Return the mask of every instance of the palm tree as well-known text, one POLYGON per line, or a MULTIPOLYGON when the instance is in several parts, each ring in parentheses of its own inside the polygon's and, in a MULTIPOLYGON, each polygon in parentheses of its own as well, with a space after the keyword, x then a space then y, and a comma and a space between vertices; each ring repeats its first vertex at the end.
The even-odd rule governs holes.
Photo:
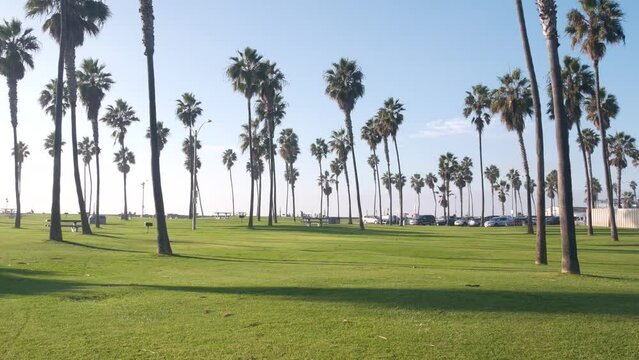
POLYGON ((237 155, 232 149, 228 149, 224 151, 222 157, 222 161, 225 166, 229 172, 230 184, 231 184, 232 206, 232 213, 235 217, 234 195, 233 182, 232 172, 232 168, 237 160, 237 155))
MULTIPOLYGON (((501 86, 494 91, 493 100, 491 106, 491 110, 496 113, 500 113, 501 119, 508 131, 515 131, 517 134, 524 168, 525 182, 530 183, 530 174, 526 150, 523 137, 523 132, 525 128, 525 118, 532 115, 533 106, 529 81, 521 75, 521 70, 517 69, 499 78, 501 86)), ((533 234, 532 221, 531 194, 527 187, 527 229, 529 234, 533 234)))
MULTIPOLYGON (((491 94, 489 89, 484 85, 478 84, 472 87, 471 91, 467 91, 464 105, 463 114, 466 118, 470 117, 471 123, 475 125, 475 128, 478 133, 479 145, 480 169, 483 169, 483 161, 482 138, 483 131, 486 125, 489 125, 491 120, 490 111, 491 94)), ((485 206, 484 178, 480 175, 482 195, 481 210, 481 224, 484 224, 485 206)))
POLYGON ((456 172, 459 165, 458 161, 456 156, 449 152, 444 154, 439 157, 439 164, 438 169, 440 178, 442 182, 444 189, 441 195, 443 199, 447 206, 444 207, 444 216, 446 219, 450 217, 450 213, 449 209, 450 203, 450 183, 453 178, 454 173, 456 172), (448 213, 446 210, 448 207, 448 213))
MULTIPOLYGON (((336 160, 340 165, 344 172, 345 180, 346 178, 348 201, 348 211, 349 217, 348 224, 352 224, 352 220, 350 186, 347 163, 348 157, 348 153, 350 152, 351 148, 350 142, 344 128, 332 131, 331 135, 331 139, 328 143, 329 148, 336 154, 336 160)), ((334 172, 336 175, 336 189, 338 200, 338 215, 339 213, 339 195, 337 177, 340 175, 334 172)))
POLYGON ((101 187, 100 158, 98 115, 106 92, 110 90, 111 86, 114 82, 111 77, 111 73, 105 72, 105 65, 99 63, 97 59, 88 58, 84 60, 76 74, 78 81, 78 87, 80 98, 86 109, 87 113, 87 117, 92 126, 93 140, 95 148, 96 168, 96 190, 95 223, 96 227, 100 227, 100 191, 101 187))
POLYGON ((437 202, 436 197, 435 184, 437 183, 438 179, 434 173, 430 172, 426 175, 425 179, 425 183, 430 189, 432 193, 434 201, 434 216, 437 217, 437 202))
POLYGON ((502 212, 502 216, 506 215, 505 214, 505 203, 507 199, 508 194, 510 190, 510 184, 508 184, 506 180, 499 180, 494 186, 495 190, 497 190, 498 195, 498 199, 501 204, 502 212))
MULTIPOLYGON (((343 163, 337 158, 335 158, 330 164, 330 168, 334 181, 336 189, 337 207, 337 217, 341 219, 340 212, 339 189, 339 177, 341 174, 344 167, 343 163)), ((350 223, 352 224, 352 220, 350 223)))
MULTIPOLYGON (((378 194, 377 190, 378 182, 378 177, 377 170, 379 163, 379 159, 375 154, 371 154, 368 159, 367 161, 368 165, 372 168, 374 180, 374 198, 373 211, 373 215, 376 216, 377 210, 377 204, 378 194)), ((381 205, 381 196, 380 198, 380 207, 381 205)))
POLYGON ((379 159, 377 156, 376 151, 377 147, 382 140, 382 138, 376 128, 376 119, 375 117, 368 120, 365 125, 361 129, 361 138, 366 141, 375 159, 377 159, 375 166, 374 173, 375 178, 377 187, 377 191, 379 202, 379 210, 380 218, 382 215, 381 188, 379 166, 379 159))
MULTIPOLYGON (((472 181, 472 169, 473 163, 471 157, 464 157, 457 167, 452 175, 452 180, 453 178, 455 184, 458 188, 460 192, 459 201, 460 199, 460 213, 462 217, 464 215, 463 208, 463 189, 468 186, 470 181, 472 181)), ((467 212, 470 213, 470 204, 467 212)))
POLYGON ((558 174, 557 170, 552 170, 547 176, 545 181, 546 185, 546 193, 551 202, 551 216, 554 216, 554 200, 558 192, 558 174))
POLYGON ((633 195, 633 200, 637 200, 636 194, 637 182, 633 180, 631 181, 630 181, 629 185, 632 191, 633 195))
MULTIPOLYGON (((382 175, 381 180, 382 183, 389 193, 392 191, 392 186, 395 182, 395 177, 391 173, 387 171, 382 175)), ((389 213, 388 224, 392 224, 393 222, 393 217, 392 208, 389 208, 389 213)))
MULTIPOLYGON (((118 168, 120 169, 120 164, 126 165, 126 163, 128 153, 124 151, 125 147, 124 143, 128 128, 132 123, 139 121, 133 109, 122 99, 117 99, 114 106, 112 105, 107 106, 106 113, 101 120, 106 123, 106 125, 113 129, 111 136, 114 140, 114 144, 119 143, 121 150, 117 153, 121 155, 120 160, 114 160, 118 164, 118 168)), ((128 173, 128 167, 122 167, 127 171, 119 170, 124 174, 125 182, 125 210, 127 210, 126 201, 126 173, 128 173)), ((123 219, 128 220, 128 212, 125 211, 123 219)))
POLYGON ((300 174, 299 173, 298 169, 292 166, 292 163, 289 168, 288 178, 291 188, 292 202, 293 220, 296 221, 295 192, 295 185, 300 174))
MULTIPOLYGON (((57 79, 51 79, 49 83, 46 84, 44 89, 42 90, 38 99, 39 103, 41 107, 45 112, 47 114, 51 116, 53 121, 55 122, 56 102, 57 79)), ((63 81, 63 93, 61 105, 62 107, 62 115, 64 116, 69 106, 68 95, 68 90, 66 85, 63 81)))
MULTIPOLYGON (((286 128, 281 131, 278 140, 279 149, 281 157, 284 159, 286 167, 285 176, 287 183, 292 189, 293 185, 293 179, 300 175, 293 167, 294 162, 295 163, 300 152, 298 135, 293 132, 292 128, 286 128), (298 175, 295 175, 296 171, 298 175)), ((294 202, 293 203, 293 220, 296 221, 294 202)), ((288 187, 287 192, 286 210, 288 213, 288 187)))
POLYGON ((64 61, 68 87, 71 118, 71 129, 74 176, 77 197, 81 215, 83 234, 91 234, 91 231, 82 194, 82 189, 79 172, 76 121, 77 89, 78 88, 75 63, 76 49, 84 44, 85 35, 96 36, 110 15, 109 7, 104 2, 96 0, 68 0, 66 6, 67 12, 63 21, 60 15, 60 0, 28 0, 26 4, 27 16, 50 16, 43 24, 43 30, 48 33, 59 43, 66 42, 64 49, 64 61), (61 33, 61 27, 66 28, 67 36, 62 40, 61 33))
MULTIPOLYGON (((613 0, 580 0, 581 10, 573 9, 567 14, 568 22, 565 31, 570 36, 573 49, 578 46, 584 54, 588 55, 593 63, 593 67, 595 75, 595 105, 597 122, 605 125, 603 109, 603 103, 600 81, 599 64, 606 52, 608 44, 614 45, 625 41, 625 36, 622 25, 624 15, 618 3, 613 0)), ((618 241, 618 236, 612 192, 612 181, 608 164, 609 158, 606 131, 608 126, 598 126, 602 143, 602 151, 610 222, 612 240, 618 241)))
MULTIPOLYGON (((40 49, 36 37, 31 34, 33 30, 30 28, 22 29, 22 24, 18 19, 13 19, 9 22, 5 20, 3 24, 0 24, 0 73, 7 78, 7 82, 9 93, 10 116, 13 133, 13 149, 19 149, 19 145, 17 133, 18 118, 17 115, 17 84, 19 80, 23 79, 27 68, 34 68, 33 53, 40 49)), ((20 174, 19 161, 20 152, 14 150, 14 179, 16 203, 16 213, 14 227, 21 228, 20 174)))
POLYGON ((166 222, 161 182, 160 163, 160 140, 158 139, 159 129, 157 125, 157 120, 155 96, 155 87, 154 64, 153 58, 154 52, 154 24, 153 5, 152 0, 140 0, 140 11, 142 22, 143 41, 145 48, 145 54, 147 61, 147 69, 149 100, 149 127, 150 131, 151 161, 154 199, 156 214, 158 235, 157 236, 157 248, 158 254, 172 255, 172 250, 170 244, 166 222))
MULTIPOLYGON (((202 115, 203 110, 201 106, 201 102, 197 100, 193 93, 185 93, 180 98, 176 100, 177 105, 176 110, 176 114, 178 118, 189 131, 189 137, 193 136, 193 129, 198 117, 202 115)), ((190 174, 189 210, 189 218, 193 218, 193 204, 194 196, 193 198, 194 191, 193 187, 195 183, 194 179, 195 173, 187 168, 190 174)))
POLYGON ((127 191, 127 174, 129 173, 131 164, 135 164, 135 157, 133 153, 126 147, 121 147, 119 151, 114 154, 114 161, 117 165, 118 169, 123 175, 124 212, 123 212, 125 220, 128 220, 127 191))
POLYGON ((629 165, 628 157, 632 158, 636 157, 637 151, 635 142, 635 138, 623 132, 618 132, 608 138, 609 153, 610 155, 609 164, 617 168, 617 207, 621 209, 622 179, 622 171, 629 165))
MULTIPOLYGON (((329 204, 330 196, 332 193, 332 187, 329 185, 334 182, 334 180, 333 175, 328 172, 330 171, 324 171, 324 173, 318 178, 318 182, 319 184, 322 188, 323 193, 326 197, 326 218, 330 217, 329 212, 329 204)), ((321 213, 320 216, 322 216, 321 213)))
MULTIPOLYGON (((13 155, 15 160, 16 158, 18 163, 17 170, 17 178, 18 176, 17 182, 18 184, 17 189, 18 195, 21 191, 21 181, 22 167, 25 159, 30 155, 30 151, 28 149, 28 145, 21 141, 19 141, 16 146, 12 150, 11 155, 13 155)), ((18 216, 18 213, 15 214, 18 216)))
POLYGON ((593 207, 595 207, 598 200, 599 195, 602 191, 603 190, 601 185, 598 179, 593 177, 592 179, 591 177, 591 187, 593 207))
MULTIPOLYGON (((407 180, 405 176, 399 173, 398 173, 394 175, 394 182, 395 186, 398 191, 398 192, 402 193, 407 180)), ((400 216, 399 221, 401 226, 405 225, 404 224, 405 217, 403 212, 400 212, 400 216)))
MULTIPOLYGON (((319 166, 320 174, 320 178, 323 174, 322 165, 322 158, 326 158, 328 151, 328 147, 324 139, 320 138, 317 138, 314 143, 311 144, 310 149, 312 156, 314 156, 318 162, 319 166)), ((324 191, 323 186, 323 182, 319 182, 320 190, 320 216, 323 212, 323 197, 324 191)))
MULTIPOLYGON (((579 147, 584 150, 586 154, 587 164, 586 163, 588 173, 587 175, 590 182, 592 182, 593 177, 592 170, 592 155, 595 149, 598 145, 600 141, 599 135, 593 129, 587 128, 582 131, 581 139, 577 139, 579 147)), ((595 207, 595 201, 591 198, 590 208, 595 207)), ((591 191, 591 194, 594 194, 594 191, 591 191)))
MULTIPOLYGON (((391 174, 390 161, 390 157, 388 143, 388 138, 390 135, 390 128, 384 125, 381 119, 381 115, 379 110, 377 114, 372 120, 373 128, 376 132, 378 137, 383 141, 384 147, 384 153, 386 161, 387 167, 386 173, 391 174)), ((393 205, 392 194, 392 189, 389 187, 387 187, 389 198, 389 211, 392 215, 393 211, 392 209, 393 205)), ((388 224, 391 225, 393 224, 393 217, 389 217, 388 224)))
MULTIPOLYGON (((161 152, 168 141, 168 137, 170 136, 170 129, 166 127, 164 127, 164 125, 162 121, 157 121, 156 124, 156 129, 158 144, 158 148, 159 152, 161 152)), ((150 126, 147 130, 145 137, 148 139, 151 139, 151 131, 150 126)))
POLYGON ((495 186, 500 176, 500 172, 498 168, 494 165, 489 165, 484 171, 484 175, 489 182, 490 183, 492 200, 492 216, 495 216, 494 205, 494 194, 495 186))
MULTIPOLYGON (((55 136, 55 132, 51 132, 44 140, 44 148, 51 157, 54 157, 55 136)), ((66 143, 67 142, 61 141, 61 147, 65 145, 66 143)))
POLYGON ((359 225, 361 230, 364 230, 364 226, 361 205, 357 165, 356 161, 351 113, 358 99, 364 95, 363 74, 355 61, 343 58, 337 63, 333 63, 331 68, 325 72, 325 78, 327 85, 325 92, 329 97, 336 101, 339 107, 343 112, 345 116, 345 123, 352 154, 353 167, 355 179, 359 218, 359 225))
POLYGON ((506 174, 506 178, 510 183, 511 187, 513 190, 513 195, 511 199, 513 214, 514 212, 514 216, 518 216, 517 201, 517 192, 516 183, 519 183, 521 187, 521 184, 520 175, 517 169, 510 169, 508 173, 506 174))
POLYGON ((87 189, 86 182, 87 168, 89 173, 90 195, 88 205, 89 213, 91 208, 93 192, 93 184, 91 171, 90 164, 93 158, 96 153, 96 148, 94 142, 90 138, 85 136, 82 140, 78 145, 79 154, 81 155, 84 167, 83 170, 83 185, 84 193, 83 195, 86 201, 86 196, 87 189))
MULTIPOLYGON (((402 176, 398 147, 396 137, 399 127, 402 123, 404 117, 402 113, 405 109, 398 99, 391 98, 385 100, 383 107, 379 109, 378 114, 380 125, 384 130, 382 132, 389 134, 392 139, 394 144, 398 168, 398 176, 402 176)), ((403 187, 397 187, 399 192, 400 212, 402 219, 403 217, 403 187)), ((403 221, 400 218, 400 226, 404 225, 403 221)))
POLYGON ((420 214, 421 202, 420 196, 422 188, 426 185, 424 180, 418 172, 411 177, 411 187, 415 192, 417 196, 417 201, 418 205, 417 210, 417 214, 420 214))

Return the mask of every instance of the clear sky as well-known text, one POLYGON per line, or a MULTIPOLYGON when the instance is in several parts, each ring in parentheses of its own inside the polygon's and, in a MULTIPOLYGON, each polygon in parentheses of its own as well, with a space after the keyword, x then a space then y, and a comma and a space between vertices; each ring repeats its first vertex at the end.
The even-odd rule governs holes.
MULTIPOLYGON (((473 189, 477 214, 480 196, 477 135, 461 112, 466 89, 479 82, 496 87, 498 76, 520 66, 527 75, 516 16, 514 1, 421 1, 290 0, 260 1, 156 0, 156 71, 158 116, 171 130, 171 137, 161 156, 166 212, 188 212, 189 176, 183 165, 181 142, 187 133, 175 115, 175 100, 184 92, 192 92, 203 102, 204 114, 200 120, 213 119, 201 132, 203 167, 199 176, 205 213, 231 210, 229 177, 220 159, 225 148, 238 150, 240 126, 246 121, 245 99, 232 90, 224 72, 236 50, 251 46, 279 65, 289 81, 283 93, 289 106, 282 127, 292 127, 299 135, 302 152, 297 164, 301 174, 297 188, 297 211, 314 212, 319 208, 316 161, 310 156, 309 145, 317 137, 329 138, 331 130, 343 127, 343 117, 336 104, 324 95, 323 72, 342 56, 357 60, 365 75, 366 93, 352 113, 357 139, 360 128, 389 95, 399 98, 405 105, 405 120, 397 135, 403 171, 408 178, 415 173, 436 172, 438 155, 450 151, 460 157, 471 156, 475 162, 473 189)), ((136 110, 142 121, 132 125, 125 141, 138 158, 129 175, 129 210, 141 212, 141 181, 150 180, 150 149, 144 134, 148 124, 146 73, 137 0, 107 0, 113 14, 97 38, 88 38, 77 52, 78 62, 89 56, 105 62, 116 83, 103 102, 104 107, 122 97, 136 110)), ((23 1, 1 0, 5 20, 15 16, 34 29, 43 49, 35 55, 35 66, 18 85, 19 107, 18 137, 29 145, 31 154, 24 165, 22 190, 23 211, 50 211, 52 159, 43 149, 43 139, 54 129, 51 119, 41 110, 37 100, 41 89, 56 74, 57 46, 41 29, 42 19, 24 19, 23 1)), ((619 1, 626 14, 624 25, 627 38, 626 45, 611 47, 601 65, 601 82, 618 97, 621 111, 611 128, 639 136, 637 90, 639 75, 634 69, 639 51, 635 41, 639 36, 639 5, 634 1, 619 1)), ((504 174, 511 168, 523 169, 515 133, 507 133, 497 117, 485 130, 484 165, 496 164, 504 174)), ((8 199, 10 208, 14 205, 12 145, 6 84, 0 84, 0 200, 8 199)), ((111 161, 113 148, 108 129, 101 125, 102 169, 102 213, 122 212, 122 176, 111 161)), ((539 82, 545 85, 548 63, 544 40, 533 1, 524 1, 529 35, 539 82)), ((67 144, 63 150, 62 210, 73 214, 77 209, 72 172, 70 121, 66 116, 62 135, 67 144)), ((364 213, 373 213, 373 176, 365 161, 369 155, 368 146, 358 140, 356 146, 364 213)), ((234 169, 236 210, 248 210, 248 180, 244 165, 248 156, 242 155, 234 169)), ((584 170, 573 132, 571 136, 571 153, 576 205, 583 204, 584 170)), ((544 116, 547 171, 556 165, 554 125, 544 116)), ((525 135, 531 170, 535 167, 533 124, 529 119, 525 135)), ((83 108, 78 108, 79 137, 90 136, 90 126, 83 108)), ((285 196, 282 161, 277 158, 279 203, 283 211, 285 196)), ((573 0, 560 0, 559 25, 563 30, 567 11, 578 4, 573 0)), ((405 210, 411 213, 417 201, 413 190, 405 188, 405 210)), ((433 213, 432 197, 426 188, 422 197, 422 213, 433 213)), ((599 148, 594 157, 594 175, 603 182, 602 161, 599 148)), ((562 33, 560 55, 579 55, 570 48, 569 39, 562 33)), ((624 190, 630 180, 639 180, 639 172, 633 167, 624 171, 624 190)), ((346 214, 346 186, 341 181, 341 214, 346 214)), ((147 187, 146 210, 152 210, 151 190, 147 187)), ((335 197, 330 204, 335 213, 335 197)), ((542 90, 542 105, 547 101, 542 90)))

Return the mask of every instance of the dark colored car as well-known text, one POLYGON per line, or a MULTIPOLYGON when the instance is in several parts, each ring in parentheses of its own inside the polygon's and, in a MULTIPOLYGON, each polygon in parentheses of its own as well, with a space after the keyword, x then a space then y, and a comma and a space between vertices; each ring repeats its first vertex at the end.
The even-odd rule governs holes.
POLYGON ((409 219, 408 223, 411 225, 434 225, 436 224, 436 220, 434 216, 432 215, 419 215, 409 219))
POLYGON ((452 216, 451 217, 445 218, 446 217, 441 217, 437 219, 437 225, 440 226, 444 226, 448 225, 449 226, 454 226, 454 223, 456 219, 456 217, 452 216))
POLYGON ((557 216, 549 216, 547 217, 546 218, 546 225, 559 225, 560 223, 560 218, 557 216))

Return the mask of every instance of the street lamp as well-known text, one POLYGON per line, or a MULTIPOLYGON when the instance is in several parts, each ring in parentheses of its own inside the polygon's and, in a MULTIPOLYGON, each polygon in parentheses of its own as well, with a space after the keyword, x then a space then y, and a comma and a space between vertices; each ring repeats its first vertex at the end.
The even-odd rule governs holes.
POLYGON ((198 135, 203 126, 213 121, 210 118, 209 120, 201 124, 199 128, 194 132, 193 145, 192 167, 191 171, 192 177, 192 202, 192 230, 196 230, 197 206, 197 188, 196 190, 197 182, 196 162, 197 156, 197 141, 198 135))
POLYGON ((144 218, 144 208, 145 200, 144 202, 145 196, 145 185, 147 181, 148 180, 146 180, 141 183, 142 191, 142 213, 141 217, 144 218))

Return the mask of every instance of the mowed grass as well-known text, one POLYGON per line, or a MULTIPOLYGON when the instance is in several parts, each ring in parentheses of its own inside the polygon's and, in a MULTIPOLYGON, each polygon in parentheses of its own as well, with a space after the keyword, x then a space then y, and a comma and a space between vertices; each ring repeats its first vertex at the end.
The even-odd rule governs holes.
POLYGON ((609 241, 606 229, 598 229, 596 237, 588 237, 579 229, 579 254, 583 276, 561 275, 558 227, 549 227, 549 266, 534 266, 534 236, 524 235, 524 228, 471 228, 371 226, 364 233, 349 225, 309 228, 284 220, 270 230, 260 222, 252 232, 238 221, 201 219, 197 232, 191 232, 188 220, 169 221, 174 257, 156 256, 153 230, 147 235, 141 219, 123 222, 113 218, 91 237, 65 230, 65 243, 48 242, 43 216, 26 216, 23 230, 14 230, 8 217, 0 220, 0 359, 429 359, 635 359, 639 357, 639 231, 622 230, 619 244, 609 241))

